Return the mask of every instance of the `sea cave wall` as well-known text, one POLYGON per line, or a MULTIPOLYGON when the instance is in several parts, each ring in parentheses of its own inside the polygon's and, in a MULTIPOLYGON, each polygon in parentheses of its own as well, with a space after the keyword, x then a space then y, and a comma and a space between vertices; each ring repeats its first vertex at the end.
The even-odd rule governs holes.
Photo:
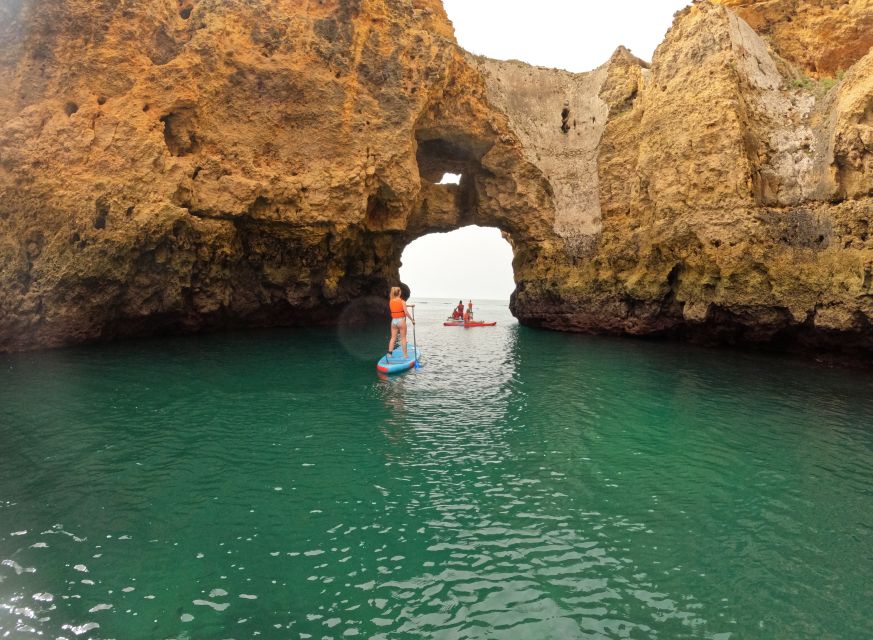
POLYGON ((0 4, 0 152, 0 350, 18 350, 121 337, 219 328, 352 322, 383 315, 386 289, 397 280, 401 253, 408 242, 422 234, 478 222, 500 227, 513 238, 520 279, 550 255, 552 210, 548 182, 528 163, 504 116, 486 102, 482 79, 453 41, 452 27, 438 0, 339 0, 318 2, 223 0, 175 1, 20 0, 0 4), (460 185, 435 185, 447 169, 465 174, 460 185))
POLYGON ((871 17, 871 3, 855 1, 813 11, 798 2, 697 2, 679 14, 650 65, 621 47, 602 67, 582 75, 471 56, 459 48, 439 0, 325 0, 318 2, 244 0, 14 0, 0 6, 0 151, 0 350, 11 351, 138 335, 234 327, 354 322, 382 315, 386 288, 397 279, 402 249, 417 236, 471 224, 500 227, 513 246, 516 287, 511 309, 523 323, 544 328, 614 334, 653 335, 851 354, 873 353, 873 241, 867 238, 873 203, 873 55, 862 43, 829 52, 822 60, 802 58, 793 47, 791 24, 804 42, 861 29, 871 17), (444 172, 463 174, 459 185, 437 185, 444 172))

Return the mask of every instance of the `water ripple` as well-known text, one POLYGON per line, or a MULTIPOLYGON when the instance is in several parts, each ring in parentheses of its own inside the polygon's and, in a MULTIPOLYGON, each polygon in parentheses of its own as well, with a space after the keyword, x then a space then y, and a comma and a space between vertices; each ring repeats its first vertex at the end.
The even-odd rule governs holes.
POLYGON ((865 637, 870 627, 871 570, 865 560, 873 555, 873 380, 861 374, 822 370, 795 361, 678 346, 534 332, 518 327, 503 309, 482 304, 478 312, 498 320, 497 328, 465 330, 440 326, 450 304, 431 301, 418 307, 418 339, 425 353, 424 368, 388 380, 375 376, 372 354, 384 331, 283 331, 151 341, 15 356, 0 366, 2 467, 0 477, 0 637, 140 637, 587 638, 865 637))

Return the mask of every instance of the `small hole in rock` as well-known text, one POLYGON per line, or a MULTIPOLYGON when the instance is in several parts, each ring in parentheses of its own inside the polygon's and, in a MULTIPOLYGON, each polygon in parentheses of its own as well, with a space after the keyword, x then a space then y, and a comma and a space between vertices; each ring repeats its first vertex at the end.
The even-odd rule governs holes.
POLYGON ((69 117, 78 111, 78 105, 73 102, 67 102, 64 108, 65 112, 69 117))
POLYGON ((148 112, 150 108, 151 107, 147 104, 145 104, 144 106, 143 104, 142 111, 144 112, 148 112))
POLYGON ((97 103, 102 106, 103 105, 106 103, 107 99, 105 96, 99 96, 97 99, 97 103))
POLYGON ((164 138, 168 149, 173 156, 183 156, 198 151, 200 146, 194 127, 193 114, 190 110, 184 109, 177 112, 173 112, 161 117, 160 121, 164 124, 164 138))
POLYGON ((95 210, 94 229, 105 229, 110 207, 101 196, 95 203, 95 210))
POLYGON ((190 16, 192 11, 192 7, 186 7, 181 10, 179 15, 182 19, 187 20, 190 16))
POLYGON ((566 134, 570 128, 569 118, 570 114, 570 110, 568 107, 564 107, 561 113, 562 123, 561 128, 562 132, 566 134))

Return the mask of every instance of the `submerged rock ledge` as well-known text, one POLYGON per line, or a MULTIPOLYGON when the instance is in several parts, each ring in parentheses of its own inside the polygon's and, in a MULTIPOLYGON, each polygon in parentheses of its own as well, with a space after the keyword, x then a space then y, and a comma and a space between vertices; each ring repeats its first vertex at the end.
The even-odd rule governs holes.
POLYGON ((650 66, 621 48, 601 67, 584 75, 474 57, 459 49, 440 0, 140 0, 96 3, 92 0, 17 0, 0 5, 0 181, 0 352, 127 336, 233 327, 350 322, 381 314, 386 287, 396 281, 403 247, 422 234, 473 224, 500 227, 513 246, 516 287, 511 309, 521 322, 548 329, 658 336, 873 355, 873 52, 859 39, 803 60, 789 33, 796 23, 797 42, 822 42, 835 33, 867 33, 873 9, 867 0, 811 11, 794 2, 702 1, 680 12, 650 66), (436 185, 445 171, 463 174, 459 185, 436 185), (726 5, 733 5, 761 31, 760 35, 726 5))

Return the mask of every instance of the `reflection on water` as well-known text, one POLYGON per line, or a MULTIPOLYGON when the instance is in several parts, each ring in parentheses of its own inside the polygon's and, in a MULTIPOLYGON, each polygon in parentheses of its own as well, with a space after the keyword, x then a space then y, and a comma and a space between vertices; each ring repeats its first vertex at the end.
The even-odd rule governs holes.
POLYGON ((498 321, 496 328, 444 328, 441 324, 451 302, 418 305, 417 339, 424 353, 423 368, 381 380, 374 371, 386 331, 281 331, 151 341, 15 356, 0 360, 0 637, 131 638, 407 638, 640 638, 865 637, 871 625, 873 526, 873 384, 865 373, 822 370, 793 360, 678 346, 537 332, 517 326, 503 306, 476 305, 478 314, 498 321))

